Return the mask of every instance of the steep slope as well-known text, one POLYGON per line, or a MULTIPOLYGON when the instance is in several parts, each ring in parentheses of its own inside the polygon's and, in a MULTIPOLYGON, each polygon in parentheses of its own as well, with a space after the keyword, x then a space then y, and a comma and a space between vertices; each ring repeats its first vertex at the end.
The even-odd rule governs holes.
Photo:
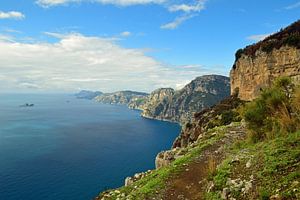
POLYGON ((239 91, 239 97, 244 100, 252 100, 258 96, 261 88, 269 87, 276 78, 282 76, 290 76, 296 83, 300 83, 300 65, 299 67, 300 59, 300 20, 288 27, 258 43, 237 51, 236 56, 236 60, 230 73, 231 81, 231 93, 238 89, 239 91))
POLYGON ((98 96, 94 98, 95 101, 108 104, 122 104, 127 105, 129 104, 133 107, 131 108, 135 108, 139 107, 142 102, 144 98, 148 96, 148 94, 146 93, 131 91, 118 91, 120 92, 109 93, 105 93, 98 96))
POLYGON ((188 121, 190 121, 194 113, 202 110, 215 104, 229 95, 230 91, 229 78, 223 76, 215 75, 205 75, 197 78, 190 83, 186 85, 183 89, 176 91, 172 90, 174 89, 166 88, 157 90, 151 93, 148 99, 145 104, 143 109, 142 116, 149 118, 179 122, 183 124, 188 121))

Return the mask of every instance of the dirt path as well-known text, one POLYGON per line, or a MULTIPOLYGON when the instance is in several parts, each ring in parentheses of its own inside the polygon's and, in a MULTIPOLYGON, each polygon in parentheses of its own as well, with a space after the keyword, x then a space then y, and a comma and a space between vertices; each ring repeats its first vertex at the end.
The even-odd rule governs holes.
POLYGON ((208 177, 211 166, 216 166, 222 162, 225 158, 226 154, 224 147, 225 145, 229 145, 238 139, 245 137, 245 132, 244 128, 240 127, 231 127, 225 132, 225 137, 221 140, 210 146, 205 149, 203 153, 192 162, 188 165, 185 166, 184 171, 168 180, 166 189, 165 189, 161 198, 165 200, 200 200, 204 198, 204 194, 207 187, 207 182, 206 178, 208 177))

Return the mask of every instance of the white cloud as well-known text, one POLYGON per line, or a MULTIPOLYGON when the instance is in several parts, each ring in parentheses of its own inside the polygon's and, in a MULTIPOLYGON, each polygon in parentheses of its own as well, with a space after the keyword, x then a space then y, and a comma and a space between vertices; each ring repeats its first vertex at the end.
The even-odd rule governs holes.
POLYGON ((169 23, 162 25, 161 28, 164 29, 174 30, 175 29, 179 26, 184 22, 189 19, 194 17, 195 16, 197 15, 184 15, 176 18, 175 19, 175 20, 169 23))
POLYGON ((206 0, 199 0, 194 4, 190 5, 186 4, 175 4, 170 6, 169 9, 170 12, 175 12, 179 11, 186 12, 199 12, 205 8, 205 4, 206 0))
POLYGON ((7 12, 0 11, 0 19, 13 19, 20 20, 25 18, 25 15, 23 13, 15 11, 11 11, 7 12))
POLYGON ((295 9, 300 7, 300 1, 298 2, 285 7, 286 11, 287 10, 295 9))
POLYGON ((160 4, 165 2, 167 0, 37 0, 36 3, 41 6, 44 7, 48 7, 62 5, 72 3, 90 2, 93 3, 110 4, 120 6, 127 6, 143 4, 160 4))
POLYGON ((138 49, 130 49, 124 48, 117 44, 115 40, 110 38, 92 37, 88 37, 77 33, 67 34, 46 33, 59 39, 56 43, 40 42, 30 43, 22 41, 18 41, 0 37, 0 78, 1 80, 0 91, 74 91, 80 88, 107 91, 112 91, 128 89, 151 92, 154 89, 161 87, 175 87, 183 84, 200 75, 209 73, 213 70, 201 70, 200 67, 191 67, 169 66, 160 62, 149 56, 145 55, 144 50, 138 49))
POLYGON ((131 32, 127 31, 125 31, 120 34, 122 37, 127 37, 131 36, 131 32))
POLYGON ((35 2, 39 5, 45 8, 62 5, 67 5, 73 3, 92 3, 109 4, 117 6, 124 6, 122 7, 129 6, 138 5, 157 4, 168 9, 169 12, 182 12, 186 14, 178 16, 171 22, 160 26, 163 29, 171 29, 169 30, 175 29, 185 21, 193 17, 197 16, 198 13, 205 9, 205 5, 208 0, 194 0, 188 1, 191 3, 187 3, 183 0, 171 1, 173 0, 36 0, 35 2))
POLYGON ((266 38, 272 34, 260 34, 258 35, 252 35, 247 37, 248 40, 256 41, 256 42, 264 40, 266 38))
POLYGON ((197 0, 190 4, 185 4, 187 3, 179 4, 171 4, 168 8, 169 11, 172 12, 183 12, 187 14, 185 14, 175 18, 172 22, 162 25, 161 26, 162 29, 166 29, 173 30, 180 26, 182 23, 196 16, 198 16, 198 13, 205 9, 205 5, 207 1, 208 0, 197 0))

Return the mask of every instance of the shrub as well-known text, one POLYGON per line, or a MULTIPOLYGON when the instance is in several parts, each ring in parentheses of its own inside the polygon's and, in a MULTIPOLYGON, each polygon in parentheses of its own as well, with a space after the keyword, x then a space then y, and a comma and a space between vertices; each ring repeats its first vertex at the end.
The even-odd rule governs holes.
POLYGON ((244 50, 242 49, 241 49, 237 50, 237 52, 235 54, 235 58, 237 61, 240 57, 241 59, 241 57, 244 52, 244 50))
POLYGON ((271 139, 275 137, 279 134, 283 134, 292 132, 296 131, 299 127, 300 121, 299 115, 300 107, 300 89, 295 90, 290 79, 288 78, 279 78, 274 82, 274 86, 263 90, 258 98, 252 102, 248 103, 243 109, 242 114, 245 120, 250 131, 249 135, 249 139, 255 142, 264 139, 271 139))
POLYGON ((220 124, 223 125, 227 125, 231 123, 232 122, 240 121, 241 119, 239 118, 239 114, 236 112, 232 110, 227 110, 229 111, 224 111, 221 115, 220 124))
POLYGON ((272 40, 268 41, 262 44, 261 46, 261 50, 268 53, 272 51, 272 50, 276 48, 277 44, 277 41, 275 40, 272 40))
POLYGON ((300 45, 300 36, 299 32, 294 32, 296 33, 291 34, 287 37, 284 39, 283 43, 290 46, 299 47, 300 45))

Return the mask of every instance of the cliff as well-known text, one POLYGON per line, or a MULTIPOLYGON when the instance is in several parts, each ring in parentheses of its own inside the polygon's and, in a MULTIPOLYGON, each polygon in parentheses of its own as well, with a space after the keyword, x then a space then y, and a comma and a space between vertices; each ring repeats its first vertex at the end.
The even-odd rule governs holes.
POLYGON ((140 107, 143 102, 143 99, 149 95, 146 93, 131 91, 118 91, 120 92, 108 93, 104 93, 94 98, 94 100, 101 103, 112 104, 119 104, 130 105, 130 107, 135 109, 140 107))
POLYGON ((239 97, 244 100, 253 100, 258 96, 261 89, 264 88, 270 87, 273 82, 277 77, 284 76, 291 77, 295 83, 300 83, 300 65, 299 67, 300 59, 300 21, 299 21, 258 43, 237 51, 236 56, 236 60, 230 73, 231 89, 232 94, 235 90, 239 90, 239 97))
POLYGON ((198 112, 213 105, 217 103, 221 100, 230 95, 230 91, 229 78, 223 76, 215 75, 206 75, 197 78, 190 83, 186 85, 183 89, 176 91, 170 88, 165 88, 156 90, 151 93, 143 107, 142 117, 178 122, 183 124, 188 121, 190 121, 194 113, 198 112))

